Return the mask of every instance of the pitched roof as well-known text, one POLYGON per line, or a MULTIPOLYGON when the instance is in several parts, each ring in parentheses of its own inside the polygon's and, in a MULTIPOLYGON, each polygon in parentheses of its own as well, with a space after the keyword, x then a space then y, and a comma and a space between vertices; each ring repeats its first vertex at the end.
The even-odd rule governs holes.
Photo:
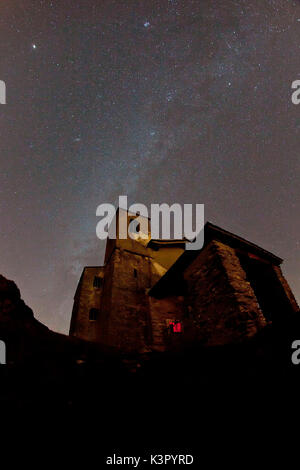
POLYGON ((239 249, 255 255, 275 265, 280 265, 283 260, 272 253, 245 239, 221 228, 207 221, 204 228, 204 247, 199 250, 185 250, 183 253, 170 268, 150 290, 149 295, 158 296, 167 290, 171 283, 173 285, 180 296, 181 283, 179 279, 181 274, 192 262, 199 254, 202 250, 210 241, 215 240, 219 241, 235 249, 239 249))

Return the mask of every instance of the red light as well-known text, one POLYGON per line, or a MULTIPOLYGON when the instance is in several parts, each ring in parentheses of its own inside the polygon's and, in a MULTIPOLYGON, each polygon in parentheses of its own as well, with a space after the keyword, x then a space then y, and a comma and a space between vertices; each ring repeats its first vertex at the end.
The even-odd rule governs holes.
POLYGON ((177 333, 181 333, 182 331, 182 327, 181 322, 175 321, 171 321, 169 324, 172 332, 177 333))

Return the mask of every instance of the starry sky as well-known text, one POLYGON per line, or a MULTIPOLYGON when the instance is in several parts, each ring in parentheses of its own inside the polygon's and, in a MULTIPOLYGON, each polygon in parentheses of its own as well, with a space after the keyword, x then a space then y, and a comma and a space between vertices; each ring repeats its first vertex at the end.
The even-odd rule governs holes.
POLYGON ((103 202, 116 203, 118 195, 128 195, 130 203, 201 203, 205 204, 205 218, 264 247, 284 259, 283 270, 296 296, 300 300, 299 219, 299 148, 300 108, 291 102, 291 83, 300 77, 300 1, 296 0, 8 0, 0 4, 0 79, 5 81, 7 89, 7 104, 0 107, 0 272, 17 283, 24 299, 33 309, 37 318, 56 331, 68 332, 74 292, 83 266, 102 264, 105 242, 96 239, 96 207, 103 202))

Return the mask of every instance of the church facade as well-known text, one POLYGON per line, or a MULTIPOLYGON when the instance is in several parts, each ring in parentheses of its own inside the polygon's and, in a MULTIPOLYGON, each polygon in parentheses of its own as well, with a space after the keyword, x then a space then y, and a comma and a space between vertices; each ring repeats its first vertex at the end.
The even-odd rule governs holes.
MULTIPOLYGON (((91 341, 113 346, 127 352, 134 351, 140 352, 163 351, 195 343, 211 346, 240 342, 252 336, 280 316, 291 317, 300 310, 280 267, 282 259, 258 246, 208 222, 204 229, 204 247, 200 250, 185 250, 185 240, 153 240, 150 235, 151 227, 147 238, 107 239, 106 252, 103 266, 85 267, 76 290, 70 328, 70 335, 91 341)), ((126 213, 128 225, 136 216, 126 213)))

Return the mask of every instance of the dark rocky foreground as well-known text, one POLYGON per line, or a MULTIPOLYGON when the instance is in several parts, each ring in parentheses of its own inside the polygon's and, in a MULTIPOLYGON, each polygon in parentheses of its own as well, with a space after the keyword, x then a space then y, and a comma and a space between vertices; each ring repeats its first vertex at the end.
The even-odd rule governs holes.
MULTIPOLYGON (((80 448, 86 444, 101 450, 114 449, 156 446, 174 446, 180 449, 195 447, 200 454, 206 454, 211 446, 222 445, 232 439, 244 446, 247 441, 243 433, 252 426, 256 427, 255 440, 266 442, 269 437, 266 427, 273 419, 273 403, 282 388, 291 390, 297 386, 298 369, 290 361, 290 344, 300 331, 297 323, 265 328, 259 335, 241 344, 203 349, 198 345, 192 345, 184 350, 158 354, 157 353, 124 355, 112 348, 82 341, 53 332, 34 318, 32 310, 25 305, 15 284, 0 275, 0 338, 7 344, 7 365, 0 366, 0 377, 1 381, 0 402, 2 417, 6 416, 15 425, 18 421, 25 427, 36 420, 41 420, 39 426, 55 426, 55 435, 65 434, 80 437, 80 448)), ((210 456, 212 461, 217 457, 217 453, 210 456)))

